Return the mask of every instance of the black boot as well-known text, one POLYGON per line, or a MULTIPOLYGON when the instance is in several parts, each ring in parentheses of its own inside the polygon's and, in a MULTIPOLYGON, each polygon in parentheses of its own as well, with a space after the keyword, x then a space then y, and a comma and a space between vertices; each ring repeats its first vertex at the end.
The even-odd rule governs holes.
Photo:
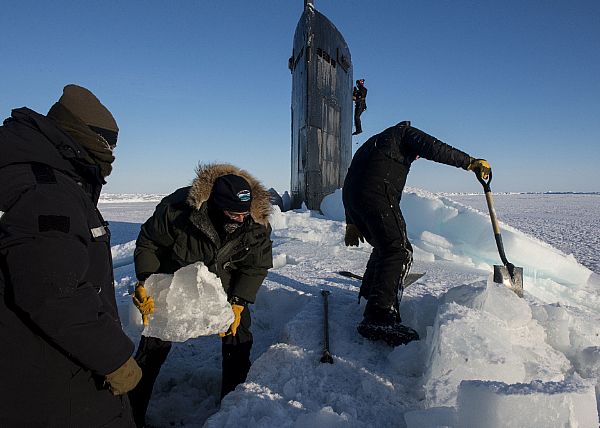
POLYGON ((382 340, 391 346, 397 346, 409 343, 410 341, 419 340, 419 336, 417 332, 411 328, 401 324, 401 319, 398 310, 394 307, 386 309, 372 305, 367 304, 363 319, 357 327, 358 332, 364 337, 371 341, 382 340))

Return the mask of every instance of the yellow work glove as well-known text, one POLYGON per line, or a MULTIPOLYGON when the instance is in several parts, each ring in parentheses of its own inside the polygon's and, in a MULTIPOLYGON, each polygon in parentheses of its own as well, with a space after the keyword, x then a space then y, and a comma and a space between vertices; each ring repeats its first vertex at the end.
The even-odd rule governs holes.
POLYGON ((491 167, 489 163, 484 159, 472 159, 466 170, 473 171, 479 178, 483 180, 487 180, 491 171, 491 167))
POLYGON ((364 237, 358 229, 354 224, 347 224, 345 234, 344 241, 346 246, 359 246, 359 240, 364 243, 364 237))
POLYGON ((224 337, 230 335, 235 336, 238 328, 241 322, 241 314, 244 310, 245 306, 233 303, 231 306, 234 313, 234 319, 227 332, 219 333, 220 337, 224 337))
POLYGON ((142 316, 144 326, 148 325, 148 315, 154 313, 154 301, 152 296, 148 296, 144 287, 144 282, 139 281, 136 285, 133 298, 132 299, 134 304, 140 312, 142 316))
POLYGON ((105 381, 113 395, 122 395, 132 390, 139 382, 142 376, 142 371, 133 357, 130 357, 123 365, 113 372, 105 376, 105 381))

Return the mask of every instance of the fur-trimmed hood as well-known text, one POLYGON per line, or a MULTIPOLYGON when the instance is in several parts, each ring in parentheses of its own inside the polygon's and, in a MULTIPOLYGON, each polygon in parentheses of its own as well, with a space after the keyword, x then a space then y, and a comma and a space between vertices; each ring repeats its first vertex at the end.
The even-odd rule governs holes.
POLYGON ((197 177, 193 181, 187 199, 187 203, 195 209, 199 209, 210 197, 215 180, 222 175, 233 174, 243 177, 250 184, 252 196, 250 211, 251 217, 258 223, 267 226, 270 213, 272 209, 269 193, 259 181, 246 171, 230 164, 199 164, 196 170, 197 177))

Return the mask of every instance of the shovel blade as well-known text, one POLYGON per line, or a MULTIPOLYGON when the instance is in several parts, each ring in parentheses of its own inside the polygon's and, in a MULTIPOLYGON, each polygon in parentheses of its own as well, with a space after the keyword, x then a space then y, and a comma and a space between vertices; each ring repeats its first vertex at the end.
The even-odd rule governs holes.
POLYGON ((494 265, 494 275, 493 280, 495 283, 504 284, 514 291, 519 297, 523 297, 523 267, 514 267, 512 277, 507 267, 503 265, 494 265))

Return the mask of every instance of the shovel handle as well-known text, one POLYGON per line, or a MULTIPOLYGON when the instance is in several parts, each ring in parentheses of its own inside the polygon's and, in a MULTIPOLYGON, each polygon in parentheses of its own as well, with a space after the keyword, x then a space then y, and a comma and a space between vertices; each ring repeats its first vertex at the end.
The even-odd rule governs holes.
MULTIPOLYGON (((478 180, 483 186, 487 204, 493 228, 494 233, 496 236, 500 235, 500 231, 495 210, 493 203, 493 199, 490 184, 492 180, 492 172, 490 169, 488 180, 484 180, 476 171, 476 176, 478 180)), ((502 257, 503 251, 503 247, 501 250, 501 237, 500 242, 498 247, 502 257)), ((498 237, 496 240, 498 244, 498 237)))
POLYGON ((485 195, 488 208, 493 228, 494 234, 496 235, 500 235, 500 231, 498 222, 495 210, 493 203, 493 199, 492 195, 491 190, 489 191, 485 191, 485 195))
MULTIPOLYGON (((494 234, 499 236, 500 232, 494 207, 490 184, 492 180, 492 171, 490 170, 488 179, 484 180, 478 172, 480 171, 475 171, 477 179, 481 183, 483 187, 490 216, 493 228, 494 234)), ((500 245, 499 248, 500 251, 500 245)), ((503 253, 503 251, 500 252, 503 253)))
POLYGON ((489 177, 487 181, 482 178, 479 173, 478 174, 476 170, 476 176, 478 180, 482 185, 486 193, 491 192, 490 184, 492 180, 492 171, 490 168, 489 177))
POLYGON ((496 243, 500 257, 503 263, 508 269, 509 273, 513 278, 515 266, 508 261, 506 257, 503 244, 499 226, 495 210, 493 203, 493 199, 490 184, 492 180, 492 171, 490 170, 488 181, 481 178, 480 174, 476 174, 478 180, 482 185, 484 189, 487 204, 495 238, 496 243))

